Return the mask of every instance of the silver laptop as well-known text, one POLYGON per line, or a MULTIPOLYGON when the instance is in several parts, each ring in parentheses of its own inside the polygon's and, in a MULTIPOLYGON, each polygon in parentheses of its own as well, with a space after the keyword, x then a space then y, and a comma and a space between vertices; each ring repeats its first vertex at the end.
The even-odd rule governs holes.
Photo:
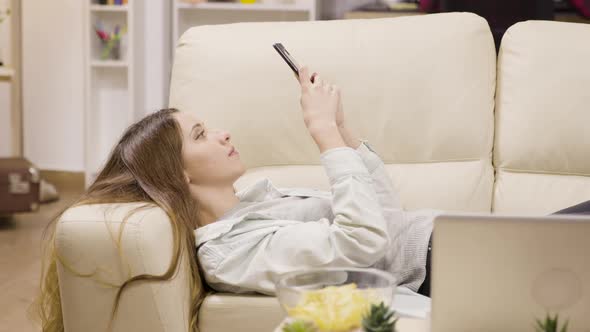
POLYGON ((559 314, 559 332, 562 324, 569 319, 568 332, 590 332, 590 218, 569 216, 529 217, 447 215, 436 218, 433 236, 431 293, 432 300, 431 332, 462 331, 536 331, 536 319, 545 320, 546 314, 559 314))

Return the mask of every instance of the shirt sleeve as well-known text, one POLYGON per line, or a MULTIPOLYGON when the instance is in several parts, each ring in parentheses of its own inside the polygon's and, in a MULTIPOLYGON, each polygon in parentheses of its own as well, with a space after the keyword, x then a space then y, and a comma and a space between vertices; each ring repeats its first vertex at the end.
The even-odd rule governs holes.
POLYGON ((347 147, 339 147, 323 152, 320 157, 321 162, 329 179, 333 196, 332 207, 334 218, 332 222, 324 218, 315 222, 305 222, 290 220, 249 220, 239 223, 234 230, 223 237, 207 242, 201 255, 207 260, 203 266, 207 280, 215 289, 242 292, 251 291, 274 295, 274 284, 279 274, 305 268, 334 266, 349 267, 367 267, 373 265, 384 256, 389 244, 389 237, 386 227, 386 223, 373 186, 371 176, 359 154, 354 149, 347 147))
MULTIPOLYGON (((362 143, 356 150, 367 168, 371 176, 374 189, 376 193, 380 204, 385 214, 397 213, 397 212, 402 210, 401 203, 398 192, 395 189, 389 175, 386 170, 383 162, 377 154, 369 145, 367 141, 361 140, 362 143)), ((385 217, 389 220, 388 216, 385 217)))
POLYGON ((385 261, 389 269, 398 277, 398 281, 405 284, 416 291, 424 279, 426 271, 425 267, 428 243, 432 229, 432 219, 443 211, 424 210, 408 213, 402 209, 399 196, 394 186, 382 160, 366 141, 361 140, 362 144, 356 149, 370 173, 373 181, 373 186, 381 206, 383 214, 388 224, 390 237, 390 248, 386 254, 385 261))

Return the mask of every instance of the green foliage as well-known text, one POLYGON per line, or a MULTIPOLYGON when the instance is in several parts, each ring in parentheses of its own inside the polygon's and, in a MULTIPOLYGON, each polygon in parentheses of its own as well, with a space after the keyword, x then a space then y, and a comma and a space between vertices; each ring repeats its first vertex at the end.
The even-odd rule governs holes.
POLYGON ((398 319, 393 319, 395 312, 393 311, 387 306, 382 302, 378 305, 373 304, 370 309, 368 313, 363 318, 362 322, 362 326, 365 332, 395 332, 395 326, 398 319))
POLYGON ((544 321, 540 320, 541 319, 536 319, 536 332, 567 332, 568 328, 569 321, 566 321, 564 325, 561 328, 561 330, 559 330, 559 321, 558 323, 559 318, 557 314, 552 318, 550 314, 547 314, 547 315, 544 321))

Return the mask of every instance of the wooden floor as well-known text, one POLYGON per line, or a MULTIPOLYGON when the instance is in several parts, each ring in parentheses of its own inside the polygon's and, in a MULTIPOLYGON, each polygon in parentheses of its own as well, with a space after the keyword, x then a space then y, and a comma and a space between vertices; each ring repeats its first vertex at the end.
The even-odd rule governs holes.
POLYGON ((10 218, 0 217, 0 332, 19 332, 40 331, 39 327, 29 320, 27 316, 27 310, 33 298, 39 287, 40 265, 40 245, 43 232, 51 218, 68 206, 82 193, 82 187, 77 184, 54 183, 58 188, 60 200, 54 203, 42 204, 38 212, 14 215, 10 218))

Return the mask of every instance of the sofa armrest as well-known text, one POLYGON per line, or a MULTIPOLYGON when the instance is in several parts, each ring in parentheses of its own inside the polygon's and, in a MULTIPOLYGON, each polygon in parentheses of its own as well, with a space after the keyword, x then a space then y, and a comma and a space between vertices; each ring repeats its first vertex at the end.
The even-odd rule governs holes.
MULTIPOLYGON (((60 257, 58 272, 65 331, 106 331, 109 324, 116 294, 118 289, 115 285, 120 285, 130 277, 145 273, 157 275, 162 274, 167 270, 171 261, 173 248, 171 223, 162 209, 153 206, 141 209, 134 213, 124 222, 125 216, 142 205, 134 202, 134 204, 104 204, 88 205, 71 208, 63 214, 58 223, 55 242, 57 252, 60 257), (123 230, 120 237, 121 226, 123 230)), ((173 278, 164 282, 140 282, 133 284, 123 292, 113 326, 113 331, 188 331, 189 293, 187 256, 183 256, 179 268, 173 278)))

